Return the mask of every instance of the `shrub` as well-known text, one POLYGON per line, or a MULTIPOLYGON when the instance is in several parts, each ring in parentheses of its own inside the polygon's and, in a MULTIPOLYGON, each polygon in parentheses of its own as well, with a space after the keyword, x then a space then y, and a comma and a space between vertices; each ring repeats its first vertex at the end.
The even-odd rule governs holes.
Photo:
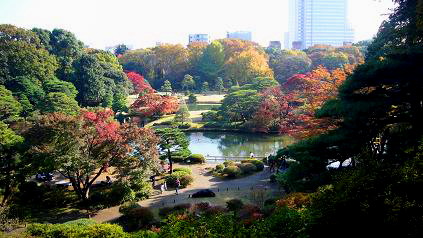
POLYGON ((225 167, 225 166, 221 164, 217 164, 219 165, 216 165, 216 169, 214 169, 218 172, 222 172, 225 167))
POLYGON ((233 161, 227 161, 223 162, 223 165, 226 167, 230 166, 234 166, 236 163, 233 161))
POLYGON ((165 178, 167 185, 167 186, 172 187, 176 187, 176 179, 179 179, 180 181, 180 187, 184 188, 190 184, 194 181, 193 177, 188 173, 184 171, 176 171, 169 175, 166 175, 165 178))
POLYGON ((222 214, 228 211, 227 210, 225 207, 219 206, 211 206, 207 208, 204 212, 205 215, 211 216, 215 216, 219 214, 222 214))
POLYGON ((262 171, 264 168, 264 163, 262 161, 255 159, 250 159, 248 160, 242 160, 241 163, 250 163, 256 166, 257 170, 256 168, 257 171, 262 171))
POLYGON ((149 198, 153 190, 152 185, 152 184, 146 181, 145 180, 142 176, 141 178, 134 178, 130 180, 131 189, 135 192, 135 196, 136 200, 141 200, 149 198))
POLYGON ((113 224, 91 224, 87 225, 65 224, 32 224, 27 227, 26 232, 31 235, 36 237, 45 238, 55 237, 66 238, 77 238, 81 237, 100 238, 106 237, 113 238, 128 237, 128 234, 124 232, 121 226, 113 224))
POLYGON ((188 97, 188 103, 191 104, 196 104, 197 102, 197 97, 193 94, 191 93, 188 97))
POLYGON ((246 175, 254 173, 256 170, 256 166, 251 163, 241 163, 243 164, 239 164, 238 166, 240 169, 243 175, 244 174, 246 175))
POLYGON ((130 211, 134 209, 142 207, 137 203, 135 202, 128 202, 126 203, 125 203, 119 207, 119 212, 123 214, 123 215, 127 215, 130 211))
POLYGON ((306 206, 310 204, 310 195, 306 193, 301 193, 297 192, 295 193, 291 193, 284 197, 284 198, 277 201, 276 202, 277 206, 280 207, 286 206, 289 208, 294 209, 298 209, 306 206))
POLYGON ((190 203, 186 203, 184 204, 180 204, 176 205, 173 207, 164 207, 159 209, 159 216, 163 218, 167 218, 170 214, 182 214, 184 213, 191 208, 191 204, 190 203))
POLYGON ((190 123, 178 123, 177 126, 179 129, 187 129, 191 127, 190 123))
POLYGON ((208 202, 199 202, 201 203, 196 203, 193 208, 194 212, 197 213, 202 213, 206 211, 210 207, 210 203, 208 202))
POLYGON ((200 154, 194 154, 190 155, 186 160, 188 161, 189 159, 189 163, 205 163, 205 161, 206 161, 204 156, 200 154))
POLYGON ((126 227, 129 230, 137 230, 146 227, 150 225, 155 221, 153 212, 148 208, 144 207, 139 207, 131 210, 124 216, 126 227))
POLYGON ((270 181, 271 183, 275 183, 276 181, 276 176, 277 175, 274 174, 270 175, 270 181))
POLYGON ((192 170, 190 168, 184 167, 181 167, 173 169, 173 172, 182 171, 183 171, 191 175, 192 174, 192 170))
POLYGON ((240 175, 241 173, 241 169, 236 166, 229 166, 225 168, 224 167, 223 174, 224 174, 228 176, 230 178, 234 178, 240 175))
POLYGON ((82 218, 80 219, 74 220, 63 223, 64 224, 71 224, 83 226, 94 224, 96 224, 98 223, 94 220, 86 218, 82 218))
POLYGON ((237 211, 241 209, 244 205, 242 201, 239 199, 232 199, 228 201, 227 200, 226 205, 227 209, 231 211, 237 211))
POLYGON ((135 200, 136 196, 135 192, 131 189, 130 183, 125 181, 126 182, 117 182, 112 185, 110 192, 107 197, 108 197, 110 205, 122 204, 122 203, 135 200))
POLYGON ((158 238, 159 236, 159 234, 155 232, 148 230, 141 230, 139 231, 138 231, 134 233, 132 233, 130 237, 133 238, 158 238))

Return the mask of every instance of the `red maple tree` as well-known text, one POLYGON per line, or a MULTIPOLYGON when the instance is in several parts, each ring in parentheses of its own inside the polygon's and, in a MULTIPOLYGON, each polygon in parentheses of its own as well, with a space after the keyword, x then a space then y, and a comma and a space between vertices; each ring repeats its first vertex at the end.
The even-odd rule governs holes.
POLYGON ((146 81, 143 76, 135 72, 129 71, 130 72, 126 72, 127 77, 130 79, 134 87, 134 93, 138 94, 142 92, 146 92, 150 93, 154 92, 154 90, 146 81))

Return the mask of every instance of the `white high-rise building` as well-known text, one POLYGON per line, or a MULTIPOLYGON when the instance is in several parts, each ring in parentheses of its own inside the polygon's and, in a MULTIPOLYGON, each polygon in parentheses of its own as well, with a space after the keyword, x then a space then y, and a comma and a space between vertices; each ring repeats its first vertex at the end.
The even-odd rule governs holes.
POLYGON ((238 39, 250 41, 252 41, 252 33, 249 31, 238 31, 234 32, 227 32, 227 38, 238 39))
POLYGON ((285 47, 293 48, 304 49, 317 44, 325 44, 335 46, 341 46, 345 44, 353 42, 354 38, 354 32, 348 20, 348 0, 289 0, 289 33, 285 35, 285 47))
POLYGON ((195 42, 200 42, 209 43, 210 41, 209 35, 207 34, 190 34, 189 37, 189 44, 195 42))

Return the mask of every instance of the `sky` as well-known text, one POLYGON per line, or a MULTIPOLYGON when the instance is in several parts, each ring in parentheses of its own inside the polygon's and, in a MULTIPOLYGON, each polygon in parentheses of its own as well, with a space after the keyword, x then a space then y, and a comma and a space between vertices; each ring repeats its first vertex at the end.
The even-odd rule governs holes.
MULTIPOLYGON (((89 47, 101 49, 123 43, 128 45, 132 48, 143 48, 155 46, 156 42, 188 44, 188 34, 199 33, 205 33, 210 35, 211 39, 225 38, 227 32, 243 30, 252 32, 253 40, 264 46, 268 45, 269 41, 276 40, 283 42, 283 37, 288 28, 288 0, 0 0, 0 24, 10 24, 29 29, 34 27, 48 29, 61 28, 72 32, 89 47)), ((355 41, 370 39, 376 34, 379 26, 394 6, 391 0, 350 0, 349 17, 355 32, 355 41)))

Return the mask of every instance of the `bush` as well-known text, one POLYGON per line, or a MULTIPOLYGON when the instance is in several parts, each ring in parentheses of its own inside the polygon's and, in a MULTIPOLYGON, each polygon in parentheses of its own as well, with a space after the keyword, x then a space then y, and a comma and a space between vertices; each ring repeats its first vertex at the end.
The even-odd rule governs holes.
POLYGON ((79 237, 102 238, 106 237, 109 238, 115 238, 128 237, 128 234, 124 232, 121 226, 113 224, 91 224, 87 225, 69 224, 30 224, 25 231, 32 236, 43 238, 51 238, 55 237, 66 238, 81 238, 79 237))
POLYGON ((233 161, 227 161, 223 162, 223 165, 226 167, 230 166, 234 166, 236 163, 233 161))
POLYGON ((275 183, 276 181, 276 176, 277 175, 274 174, 270 175, 270 181, 271 183, 275 183))
POLYGON ((164 207, 159 209, 159 216, 163 218, 167 218, 170 214, 182 214, 189 210, 191 208, 191 204, 190 203, 187 203, 183 204, 179 204, 172 207, 164 207))
POLYGON ((217 164, 219 165, 216 165, 215 171, 218 172, 222 172, 225 167, 225 166, 221 164, 217 164))
POLYGON ((62 224, 71 224, 83 226, 94 224, 96 224, 98 223, 94 220, 86 218, 82 218, 80 219, 76 219, 78 220, 69 221, 62 224))
POLYGON ((241 169, 236 166, 229 166, 225 168, 224 167, 223 174, 224 174, 228 176, 230 178, 234 178, 240 175, 241 173, 241 169))
POLYGON ((119 207, 119 212, 123 214, 123 215, 127 215, 130 211, 134 209, 142 207, 137 203, 135 202, 128 202, 126 203, 125 203, 119 207))
POLYGON ((110 192, 107 196, 109 201, 109 205, 113 205, 122 204, 122 203, 135 200, 136 196, 136 194, 132 189, 130 185, 130 183, 125 181, 126 182, 119 182, 113 183, 110 192))
POLYGON ((241 209, 244 205, 242 201, 239 199, 232 199, 228 201, 227 200, 226 205, 227 209, 231 211, 237 211, 241 209))
POLYGON ((177 127, 180 129, 187 129, 191 127, 190 123, 177 123, 177 127))
POLYGON ((204 212, 205 215, 211 216, 215 216, 219 214, 223 214, 223 213, 227 212, 227 209, 221 206, 209 206, 204 212))
POLYGON ((206 211, 210 208, 210 203, 208 202, 199 202, 201 203, 196 203, 194 206, 194 212, 197 213, 202 213, 206 211))
POLYGON ((155 232, 148 230, 141 230, 131 234, 131 238, 158 238, 159 236, 159 234, 155 232))
POLYGON ((250 163, 256 166, 257 170, 256 168, 257 171, 262 171, 264 169, 264 165, 263 161, 262 161, 255 159, 251 159, 247 160, 242 160, 241 163, 250 163))
POLYGON ((152 184, 146 181, 145 180, 142 176, 141 178, 134 179, 133 177, 130 182, 131 188, 135 193, 135 200, 141 200, 149 198, 153 190, 152 185, 152 184))
POLYGON ((190 168, 184 167, 181 167, 173 169, 173 172, 181 171, 185 172, 190 175, 192 174, 192 170, 190 168))
POLYGON ((189 156, 186 160, 190 162, 188 163, 205 163, 205 161, 206 161, 204 156, 200 154, 193 154, 189 156))
POLYGON ((148 208, 144 207, 139 207, 137 208, 132 209, 125 215, 124 219, 125 217, 126 228, 129 230, 136 230, 147 227, 148 226, 155 222, 154 215, 152 211, 148 208))
POLYGON ((241 163, 243 164, 239 164, 238 166, 240 169, 243 175, 244 174, 246 175, 254 173, 256 170, 256 166, 254 164, 250 163, 241 163))
POLYGON ((202 121, 218 121, 219 117, 217 111, 207 111, 209 112, 204 112, 200 115, 202 115, 202 121))
POLYGON ((193 94, 191 93, 188 97, 188 103, 191 104, 196 104, 197 102, 197 97, 193 94))
POLYGON ((193 177, 188 173, 184 171, 179 171, 175 172, 171 173, 173 174, 167 175, 165 176, 165 180, 167 184, 167 186, 172 187, 176 187, 176 179, 179 179, 180 181, 180 187, 184 188, 190 184, 194 181, 193 177))

